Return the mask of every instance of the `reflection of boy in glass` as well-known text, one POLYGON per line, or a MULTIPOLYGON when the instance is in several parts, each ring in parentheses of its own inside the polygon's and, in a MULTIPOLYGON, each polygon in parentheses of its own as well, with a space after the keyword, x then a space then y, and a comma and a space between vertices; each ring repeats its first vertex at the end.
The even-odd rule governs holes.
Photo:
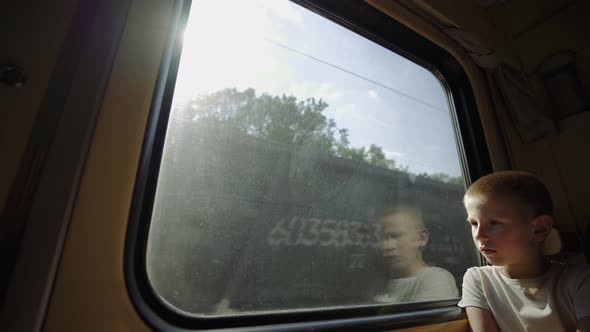
POLYGON ((424 226, 421 212, 418 208, 407 205, 399 205, 384 211, 378 221, 382 229, 381 244, 382 261, 387 271, 388 279, 385 291, 381 294, 375 297, 376 301, 382 303, 394 303, 448 299, 458 297, 458 291, 453 277, 447 270, 437 267, 430 266, 425 263, 422 256, 422 250, 427 245, 429 237, 428 231, 424 226))

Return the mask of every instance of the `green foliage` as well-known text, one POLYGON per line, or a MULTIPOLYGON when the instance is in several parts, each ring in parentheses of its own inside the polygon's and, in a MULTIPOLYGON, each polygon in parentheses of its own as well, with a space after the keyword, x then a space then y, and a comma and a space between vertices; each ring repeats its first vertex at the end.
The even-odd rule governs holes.
POLYGON ((315 146, 321 151, 335 156, 388 168, 393 168, 394 162, 386 158, 382 148, 376 145, 372 145, 367 149, 363 147, 355 148, 350 146, 348 130, 337 128, 335 121, 326 117, 323 112, 329 105, 321 99, 309 98, 303 101, 299 101, 293 96, 271 96, 264 93, 257 97, 254 89, 250 89, 240 92, 235 89, 225 89, 210 95, 202 96, 194 100, 183 110, 182 116, 187 120, 195 121, 203 125, 220 130, 233 130, 256 137, 284 144, 300 144, 304 142, 315 146))
POLYGON ((464 181, 463 177, 459 176, 455 177, 451 177, 450 175, 443 173, 438 172, 434 173, 430 173, 432 174, 425 173, 421 173, 417 174, 418 177, 422 177, 447 183, 459 185, 464 185, 464 181))
MULTIPOLYGON (((219 91, 209 95, 200 96, 193 100, 185 107, 179 110, 183 120, 194 122, 221 133, 236 132, 287 145, 297 145, 306 144, 315 146, 320 151, 334 156, 409 173, 407 166, 397 165, 394 160, 388 159, 380 146, 372 144, 368 147, 351 147, 348 130, 344 128, 338 128, 334 120, 326 117, 323 113, 329 105, 322 99, 309 98, 302 101, 293 96, 274 96, 264 93, 257 96, 255 90, 250 88, 241 92, 233 88, 219 91)), ((432 174, 422 173, 416 175, 453 184, 463 184, 463 179, 459 177, 452 177, 443 173, 436 173, 432 174)))

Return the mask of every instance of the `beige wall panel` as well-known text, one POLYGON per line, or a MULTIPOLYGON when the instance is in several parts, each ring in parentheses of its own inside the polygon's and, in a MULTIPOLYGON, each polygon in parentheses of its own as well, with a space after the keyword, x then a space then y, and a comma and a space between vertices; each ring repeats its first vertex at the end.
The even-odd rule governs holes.
POLYGON ((493 21, 495 26, 504 31, 509 38, 519 35, 528 30, 542 20, 553 15, 557 11, 574 3, 576 0, 511 0, 509 1, 497 1, 491 6, 486 9, 493 21))
POLYGON ((466 319, 464 320, 455 321, 449 322, 436 324, 425 326, 415 327, 403 329, 395 330, 401 332, 465 332, 469 331, 468 321, 466 319))
POLYGON ((590 152, 588 146, 588 142, 590 142, 590 130, 570 132, 564 133, 557 138, 553 153, 555 160, 559 162, 559 169, 565 185, 567 189, 567 198, 574 212, 574 217, 579 226, 579 230, 584 231, 588 235, 590 220, 590 206, 589 202, 590 194, 590 152))
POLYGON ((124 243, 133 188, 147 117, 167 31, 167 23, 170 17, 172 2, 153 0, 133 1, 128 22, 126 26, 102 106, 68 233, 44 330, 50 331, 145 331, 147 327, 137 314, 128 296, 125 284, 123 267, 124 243))
POLYGON ((547 57, 558 52, 569 51, 575 51, 579 49, 590 42, 590 36, 587 31, 590 31, 590 20, 588 20, 588 13, 590 13, 590 1, 578 1, 575 5, 569 7, 529 31, 514 39, 514 43, 518 48, 524 67, 527 72, 531 72, 535 71, 538 65, 547 57))

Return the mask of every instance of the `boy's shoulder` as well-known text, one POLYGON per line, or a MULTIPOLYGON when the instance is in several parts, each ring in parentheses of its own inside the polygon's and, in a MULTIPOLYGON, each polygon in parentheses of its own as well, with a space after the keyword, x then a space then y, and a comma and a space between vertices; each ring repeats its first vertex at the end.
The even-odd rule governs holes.
POLYGON ((502 282, 503 278, 501 276, 500 267, 496 266, 480 266, 468 268, 464 276, 463 280, 463 284, 477 285, 490 284, 490 283, 495 284, 499 282, 502 282))
POLYGON ((430 266, 420 272, 420 278, 428 282, 438 282, 449 281, 455 282, 452 274, 448 270, 438 267, 434 266, 430 266))
POLYGON ((515 283, 532 282, 548 278, 554 278, 558 280, 560 284, 568 285, 568 287, 579 287, 583 284, 590 283, 590 265, 586 264, 579 264, 579 265, 556 262, 552 262, 551 268, 543 275, 541 276, 529 279, 511 279, 503 275, 500 266, 487 266, 471 267, 466 271, 464 279, 481 282, 490 281, 513 284, 515 283))
POLYGON ((430 275, 441 276, 452 276, 452 274, 447 270, 443 268, 436 266, 430 266, 423 270, 430 275))
POLYGON ((467 268, 466 275, 496 275, 501 272, 500 271, 500 267, 498 266, 478 266, 474 267, 467 268))

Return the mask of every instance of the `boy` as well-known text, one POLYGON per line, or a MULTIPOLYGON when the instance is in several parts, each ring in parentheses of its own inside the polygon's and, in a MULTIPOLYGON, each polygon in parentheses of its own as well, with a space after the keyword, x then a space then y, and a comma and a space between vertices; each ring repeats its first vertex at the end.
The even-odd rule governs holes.
POLYGON ((379 219, 382 233, 381 242, 381 249, 382 259, 387 271, 388 279, 385 292, 375 297, 375 301, 381 303, 398 303, 420 301, 426 301, 458 298, 458 292, 453 275, 442 268, 429 266, 424 262, 422 255, 423 248, 427 245, 429 236, 428 231, 424 226, 421 212, 418 208, 408 205, 399 205, 385 211, 379 219))
POLYGON ((464 201, 475 245, 492 266, 468 268, 463 281, 463 297, 458 306, 465 308, 471 328, 475 331, 585 331, 590 331, 590 268, 586 266, 571 266, 549 262, 543 254, 543 244, 552 229, 553 221, 552 201, 546 187, 534 176, 524 172, 506 171, 491 174, 478 179, 466 192, 464 201))

